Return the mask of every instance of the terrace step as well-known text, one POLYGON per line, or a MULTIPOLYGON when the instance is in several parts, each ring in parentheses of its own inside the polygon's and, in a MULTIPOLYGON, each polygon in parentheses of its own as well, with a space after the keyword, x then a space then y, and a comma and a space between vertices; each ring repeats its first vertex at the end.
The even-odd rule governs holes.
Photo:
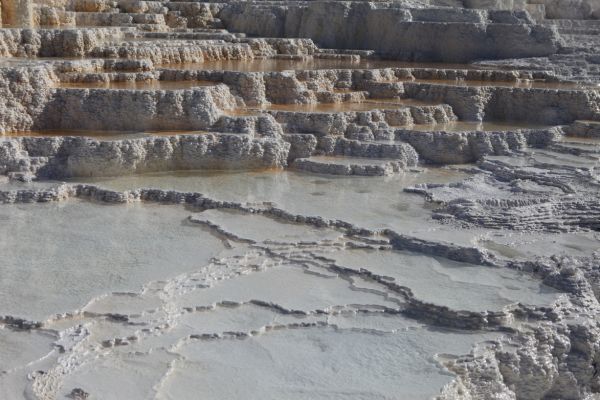
POLYGON ((588 158, 592 160, 600 160, 600 140, 576 141, 570 141, 567 139, 561 142, 551 145, 548 149, 561 153, 570 154, 588 158))
POLYGON ((390 159, 377 159, 353 157, 312 156, 314 157, 296 159, 292 164, 292 167, 298 170, 320 174, 353 176, 389 176, 403 171, 405 166, 402 161, 390 159))
POLYGON ((166 25, 165 16, 161 14, 129 13, 88 12, 77 12, 75 15, 75 22, 77 26, 120 26, 143 25, 166 25))

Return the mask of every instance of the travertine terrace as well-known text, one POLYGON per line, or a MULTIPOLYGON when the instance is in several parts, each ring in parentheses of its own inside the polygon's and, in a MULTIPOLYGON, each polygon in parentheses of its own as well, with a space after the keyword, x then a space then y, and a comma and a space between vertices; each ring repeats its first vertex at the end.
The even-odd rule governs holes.
POLYGON ((179 399, 408 399, 469 400, 600 399, 600 79, 600 2, 596 0, 498 0, 286 1, 0 0, 0 399, 179 399))

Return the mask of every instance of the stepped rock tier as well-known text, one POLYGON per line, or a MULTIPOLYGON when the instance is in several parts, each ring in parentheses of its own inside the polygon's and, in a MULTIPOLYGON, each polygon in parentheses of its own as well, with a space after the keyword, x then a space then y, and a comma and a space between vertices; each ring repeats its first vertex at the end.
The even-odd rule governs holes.
POLYGON ((0 0, 0 400, 281 399, 591 400, 600 398, 600 0, 218 0, 0 0))

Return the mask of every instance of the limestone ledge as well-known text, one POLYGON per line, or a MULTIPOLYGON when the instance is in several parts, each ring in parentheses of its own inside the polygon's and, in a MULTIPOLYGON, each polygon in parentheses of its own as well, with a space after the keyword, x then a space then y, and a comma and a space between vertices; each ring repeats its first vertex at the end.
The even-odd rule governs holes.
MULTIPOLYGON (((520 79, 537 79, 535 74, 482 71, 452 70, 442 73, 438 70, 415 70, 395 68, 370 70, 323 70, 268 72, 198 71, 163 70, 159 79, 166 80, 196 79, 224 83, 249 106, 269 103, 284 104, 311 104, 319 102, 333 102, 338 89, 366 92, 370 98, 409 98, 436 105, 449 105, 456 116, 463 120, 498 120, 521 121, 552 125, 571 123, 575 120, 600 120, 598 105, 600 101, 600 92, 593 90, 569 90, 565 88, 527 88, 494 86, 494 82, 516 82, 520 79), (489 82, 489 86, 468 86, 468 80, 489 82), (466 86, 453 86, 448 80, 466 80, 466 86), (413 81, 413 79, 426 79, 428 82, 413 81)), ((554 81, 555 77, 544 75, 547 80, 554 81)))
POLYGON ((483 59, 544 56, 557 52, 561 42, 555 29, 533 24, 527 14, 522 12, 468 10, 457 8, 412 9, 397 3, 339 2, 329 2, 307 3, 291 2, 286 4, 245 2, 229 2, 216 16, 223 21, 229 30, 267 37, 309 37, 324 48, 339 48, 372 49, 388 57, 426 61, 463 62, 483 59), (369 26, 364 30, 355 30, 361 26, 369 26))
POLYGON ((445 363, 446 368, 458 375, 457 379, 446 387, 437 400, 469 399, 472 394, 481 399, 518 399, 531 400, 543 398, 579 399, 588 398, 589 394, 598 392, 600 383, 594 367, 600 354, 600 327, 595 322, 585 323, 567 320, 560 323, 545 323, 528 331, 517 333, 506 339, 464 357, 445 363))
POLYGON ((279 55, 311 55, 317 52, 317 47, 310 39, 276 38, 249 38, 235 39, 234 41, 214 40, 190 41, 183 40, 177 41, 157 41, 145 42, 127 41, 127 37, 121 40, 97 46, 89 50, 89 55, 95 57, 129 59, 147 59, 156 64, 169 64, 225 60, 247 60, 259 57, 271 57, 279 55))
POLYGON ((224 84, 210 87, 201 87, 172 91, 159 90, 151 91, 96 89, 56 89, 53 98, 47 105, 38 126, 48 129, 76 129, 137 131, 144 130, 184 130, 205 129, 216 123, 222 114, 222 109, 230 109, 235 107, 236 101, 224 84))
POLYGON ((171 42, 167 41, 136 42, 127 40, 135 37, 137 30, 132 27, 100 27, 94 27, 26 29, 18 28, 0 30, 0 56, 5 57, 95 57, 102 58, 143 59, 150 60, 157 64, 222 60, 241 60, 285 54, 296 55, 302 54, 307 55, 316 53, 317 48, 311 39, 259 38, 239 39, 233 43, 221 40, 183 41, 171 42))
MULTIPOLYGON (((553 141, 554 131, 497 132, 490 135, 484 132, 422 133, 406 134, 405 140, 387 143, 349 139, 338 136, 326 136, 319 139, 309 134, 281 135, 272 120, 252 118, 244 119, 248 124, 244 126, 237 125, 240 120, 230 120, 234 125, 229 125, 226 119, 222 120, 222 126, 246 130, 247 133, 212 133, 164 136, 117 140, 104 140, 81 137, 34 137, 6 138, 0 141, 0 172, 5 175, 11 173, 32 174, 39 177, 56 178, 75 176, 105 176, 164 170, 193 169, 284 168, 293 160, 314 155, 322 155, 387 159, 394 159, 394 169, 414 167, 419 160, 436 163, 462 163, 476 160, 486 155, 509 154, 514 151, 526 149, 528 144, 539 146, 553 141)), ((327 165, 311 166, 311 172, 328 173, 327 165)))
POLYGON ((51 85, 52 81, 56 79, 53 69, 48 66, 42 66, 33 68, 0 68, 0 132, 13 131, 29 130, 36 124, 39 117, 44 113, 47 103, 52 96, 51 85))
POLYGON ((162 64, 211 61, 220 60, 248 60, 254 58, 254 54, 251 47, 245 43, 226 43, 219 41, 204 41, 197 43, 180 44, 160 43, 160 42, 148 44, 140 45, 138 43, 110 44, 95 47, 89 51, 89 56, 103 58, 147 59, 157 64, 162 64))
POLYGON ((412 131, 408 129, 398 129, 395 133, 395 138, 411 144, 417 151, 423 160, 433 163, 444 164, 459 164, 477 161, 486 155, 506 155, 512 152, 526 149, 530 147, 546 147, 560 138, 562 131, 558 128, 550 128, 548 129, 519 129, 512 131, 490 132, 480 132, 476 131, 466 132, 447 132, 443 131, 424 132, 412 131))
POLYGON ((414 124, 426 124, 431 125, 447 123, 458 120, 450 106, 444 105, 437 106, 400 106, 396 109, 384 109, 371 111, 349 112, 304 112, 282 111, 269 111, 275 120, 286 127, 286 132, 293 133, 310 133, 319 137, 331 135, 343 135, 349 138, 366 140, 381 139, 394 139, 389 131, 401 126, 410 126, 414 124))
POLYGON ((572 90, 496 87, 489 86, 483 87, 473 87, 436 85, 429 83, 407 82, 404 86, 405 95, 423 101, 437 100, 450 105, 460 120, 492 120, 523 121, 550 125, 567 124, 579 119, 594 120, 600 118, 598 107, 600 100, 600 93, 593 90, 572 90))
POLYGON ((203 134, 197 135, 133 139, 114 141, 103 141, 78 137, 26 138, 5 139, 0 144, 0 170, 4 174, 14 173, 26 175, 31 174, 41 177, 55 179, 78 176, 109 176, 156 171, 195 169, 253 169, 276 168, 286 165, 289 145, 286 141, 253 138, 249 135, 223 134, 203 134))
MULTIPOLYGON (((600 120, 600 112, 597 106, 600 101, 600 94, 593 90, 570 90, 566 88, 529 88, 494 86, 494 82, 515 82, 519 79, 514 74, 473 73, 457 70, 451 73, 438 74, 436 70, 418 72, 409 70, 388 68, 376 70, 334 70, 267 72, 201 71, 161 70, 160 74, 150 75, 155 79, 167 81, 196 80, 225 83, 235 95, 241 98, 246 105, 253 106, 271 103, 282 104, 307 104, 339 102, 351 92, 358 93, 363 92, 369 97, 375 99, 407 98, 438 106, 449 105, 456 116, 463 120, 510 120, 552 125, 570 123, 576 120, 600 120), (489 81, 489 86, 468 86, 468 80, 477 80, 489 81), (453 86, 447 79, 467 80, 465 86, 453 86), (424 75, 428 82, 413 81, 424 75), (430 79, 441 80, 436 83, 430 79)), ((149 77, 148 73, 131 75, 124 73, 70 75, 69 79, 74 81, 115 79, 120 80, 137 80, 149 77)))
MULTIPOLYGON (((244 72, 153 70, 151 61, 110 59, 99 61, 49 63, 36 66, 0 68, 0 90, 3 96, 0 106, 0 131, 23 131, 33 129, 107 129, 111 130, 170 129, 204 129, 216 123, 223 110, 277 104, 311 104, 356 101, 371 97, 375 103, 381 98, 397 99, 397 109, 371 113, 369 125, 373 137, 378 138, 376 125, 403 126, 415 123, 428 124, 449 122, 457 119, 469 121, 492 120, 510 120, 552 125, 571 123, 580 120, 600 120, 598 106, 600 93, 590 90, 530 89, 502 87, 466 87, 408 81, 388 81, 408 75, 411 80, 415 73, 401 69, 296 71, 253 73, 244 72), (59 79, 69 82, 99 82, 133 80, 190 81, 190 90, 127 90, 52 88, 59 79), (193 81, 213 82, 215 86, 192 88, 193 81), (419 106, 403 105, 402 100, 424 102, 419 106), (101 72, 105 67, 118 69, 109 73, 101 72), (140 69, 146 72, 124 72, 132 69, 140 69)), ((334 134, 352 130, 347 117, 330 113, 301 113, 270 111, 278 121, 289 126, 288 133, 334 134)), ((487 78, 518 79, 514 76, 492 75, 487 78)), ((355 139, 364 134, 354 130, 355 139)))
POLYGON ((598 139, 600 138, 600 122, 596 121, 591 121, 579 120, 581 121, 576 121, 570 126, 564 129, 568 136, 598 139))
MULTIPOLYGON (((78 57, 87 55, 92 49, 108 40, 122 37, 128 28, 107 27, 97 28, 57 29, 0 29, 0 56, 5 57, 78 57)), ((129 28, 132 32, 136 28, 129 28)))
MULTIPOLYGON (((426 195, 429 201, 436 202, 440 207, 433 213, 433 218, 447 221, 454 220, 489 229, 554 233, 579 232, 597 232, 600 228, 600 204, 595 195, 598 189, 598 182, 593 172, 595 161, 589 158, 589 168, 582 165, 570 165, 570 154, 566 154, 563 160, 553 147, 545 153, 551 155, 540 162, 535 161, 535 153, 527 152, 521 156, 521 161, 511 165, 502 161, 484 158, 479 164, 480 172, 461 182, 445 185, 422 185, 407 190, 426 195)), ((568 281, 564 277, 556 281, 564 283, 568 281)))
POLYGON ((292 164, 293 168, 304 171, 333 175, 356 176, 388 176, 401 171, 405 170, 407 166, 405 161, 401 160, 391 160, 374 162, 369 164, 365 163, 346 163, 342 164, 334 162, 333 160, 329 161, 320 160, 318 161, 308 158, 300 158, 295 160, 292 164))

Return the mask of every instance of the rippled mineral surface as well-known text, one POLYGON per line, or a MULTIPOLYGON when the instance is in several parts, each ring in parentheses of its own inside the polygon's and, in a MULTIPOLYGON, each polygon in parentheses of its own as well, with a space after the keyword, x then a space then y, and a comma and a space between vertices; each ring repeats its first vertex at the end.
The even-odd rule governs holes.
POLYGON ((274 1, 0 0, 0 400, 294 399, 369 400, 600 400, 600 5, 597 0, 496 0, 274 1))

